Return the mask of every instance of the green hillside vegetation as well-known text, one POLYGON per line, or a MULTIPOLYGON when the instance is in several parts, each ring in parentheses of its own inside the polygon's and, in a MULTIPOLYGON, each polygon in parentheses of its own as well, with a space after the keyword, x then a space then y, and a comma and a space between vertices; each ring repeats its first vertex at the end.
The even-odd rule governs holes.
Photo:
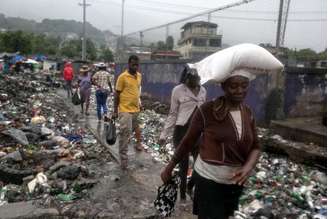
MULTIPOLYGON (((79 36, 81 35, 83 26, 82 22, 78 22, 73 20, 55 19, 57 20, 49 19, 45 19, 40 22, 35 21, 21 18, 10 17, 6 17, 4 14, 0 14, 0 28, 13 31, 20 30, 26 32, 30 32, 38 34, 45 34, 48 36, 65 38, 69 34, 73 33, 79 36)), ((96 42, 94 43, 101 44, 105 43, 105 38, 104 33, 100 30, 96 28, 89 23, 86 23, 87 37, 96 42)))
MULTIPOLYGON (((43 34, 35 34, 30 32, 16 31, 7 31, 0 34, 0 53, 5 52, 14 53, 18 52, 23 55, 30 55, 41 54, 46 55, 53 58, 60 58, 81 59, 81 53, 82 47, 81 40, 77 39, 68 40, 64 41, 59 37, 47 36, 43 34)), ((111 50, 104 45, 98 47, 94 44, 92 40, 87 39, 86 44, 87 59, 93 61, 99 60, 109 62, 113 61, 113 54, 111 50)))

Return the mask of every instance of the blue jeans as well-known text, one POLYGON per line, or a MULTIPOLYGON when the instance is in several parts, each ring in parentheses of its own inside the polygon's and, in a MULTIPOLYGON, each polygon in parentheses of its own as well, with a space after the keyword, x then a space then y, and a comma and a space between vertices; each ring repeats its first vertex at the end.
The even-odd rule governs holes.
POLYGON ((108 110, 107 108, 106 101, 107 103, 108 92, 106 91, 97 90, 96 93, 97 112, 98 119, 100 120, 101 118, 101 111, 103 108, 103 113, 106 114, 108 110))

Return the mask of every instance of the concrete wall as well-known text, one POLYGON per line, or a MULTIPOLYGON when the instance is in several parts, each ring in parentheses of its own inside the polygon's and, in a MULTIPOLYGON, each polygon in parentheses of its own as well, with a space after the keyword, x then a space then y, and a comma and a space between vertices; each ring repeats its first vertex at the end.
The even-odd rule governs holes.
POLYGON ((313 116, 321 116, 325 105, 326 105, 326 93, 327 85, 326 76, 327 70, 325 69, 303 68, 289 67, 286 69, 285 84, 285 91, 284 96, 285 100, 284 109, 286 116, 290 117, 313 116))
MULTIPOLYGON (((142 87, 143 85, 142 91, 143 95, 149 96, 169 104, 172 89, 179 83, 180 75, 183 69, 184 63, 183 61, 173 61, 169 63, 152 62, 146 63, 142 63, 140 66, 140 70, 143 75, 142 87)), ((262 121, 264 117, 264 110, 265 100, 268 94, 267 84, 269 80, 269 76, 264 75, 251 82, 251 86, 246 99, 246 103, 249 104, 254 111, 257 119, 262 121)), ((205 84, 208 94, 208 100, 213 99, 223 94, 220 86, 213 84, 205 84)), ((122 64, 117 64, 115 69, 116 75, 128 66, 122 64)))
MULTIPOLYGON (((288 117, 309 116, 318 115, 319 110, 321 113, 326 94, 326 71, 321 69, 314 69, 294 68, 286 68, 285 80, 284 109, 285 112, 288 117)), ((143 95, 147 95, 159 100, 159 101, 169 103, 172 89, 178 84, 185 61, 148 62, 140 64, 140 70, 143 75, 142 89, 143 95)), ((250 88, 246 98, 246 102, 253 110, 258 121, 264 121, 266 99, 269 94, 273 79, 268 75, 263 75, 251 82, 250 88)), ((223 94, 220 86, 213 84, 205 84, 208 94, 208 101, 223 94)), ((123 64, 116 64, 116 75, 128 66, 123 64)))

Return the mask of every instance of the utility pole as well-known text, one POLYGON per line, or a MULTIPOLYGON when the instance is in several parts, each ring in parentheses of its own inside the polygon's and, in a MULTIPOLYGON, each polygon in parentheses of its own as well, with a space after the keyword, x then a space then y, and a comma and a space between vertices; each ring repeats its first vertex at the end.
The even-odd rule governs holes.
POLYGON ((124 45, 124 34, 123 36, 124 32, 124 6, 125 0, 122 0, 122 5, 121 20, 121 47, 122 53, 123 55, 124 45))
POLYGON ((286 32, 286 28, 288 19, 289 10, 290 2, 292 0, 285 0, 284 2, 282 16, 281 26, 280 41, 280 45, 283 46, 284 44, 285 36, 286 32))
POLYGON ((85 61, 86 59, 86 7, 89 6, 90 6, 90 4, 86 4, 86 0, 83 0, 83 4, 79 3, 79 5, 83 7, 83 25, 82 42, 82 60, 85 61))
POLYGON ((278 53, 280 46, 280 42, 281 44, 280 39, 281 28, 282 18, 282 14, 283 10, 284 0, 280 0, 279 12, 277 26, 276 41, 276 53, 278 53))
MULTIPOLYGON (((280 52, 280 47, 284 45, 284 41, 286 29, 287 22, 289 10, 290 0, 280 0, 279 11, 277 27, 276 42, 276 56, 279 57, 281 53, 280 52)), ((283 89, 284 81, 284 76, 283 72, 278 72, 275 77, 275 87, 279 89, 283 89)))

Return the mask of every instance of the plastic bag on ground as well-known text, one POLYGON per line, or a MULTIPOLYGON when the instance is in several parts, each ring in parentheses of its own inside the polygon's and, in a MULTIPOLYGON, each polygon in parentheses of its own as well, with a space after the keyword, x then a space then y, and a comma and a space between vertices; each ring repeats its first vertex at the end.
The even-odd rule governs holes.
POLYGON ((28 183, 28 186, 27 184, 30 193, 34 192, 35 189, 38 184, 40 184, 42 186, 48 187, 49 185, 47 183, 48 180, 46 175, 43 174, 45 173, 38 173, 36 177, 34 178, 36 179, 34 179, 28 183))

